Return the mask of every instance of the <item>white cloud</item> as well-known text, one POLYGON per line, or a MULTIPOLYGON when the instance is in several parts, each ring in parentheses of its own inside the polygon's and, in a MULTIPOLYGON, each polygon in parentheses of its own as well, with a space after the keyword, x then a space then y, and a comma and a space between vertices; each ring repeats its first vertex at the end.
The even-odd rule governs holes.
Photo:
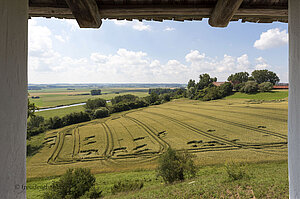
POLYGON ((280 47, 278 46, 286 45, 288 42, 288 34, 286 30, 279 31, 281 30, 278 28, 273 28, 275 29, 270 29, 266 32, 264 32, 260 35, 260 39, 255 41, 254 46, 254 47, 258 49, 263 50, 271 48, 280 47))
POLYGON ((172 27, 167 27, 163 30, 166 31, 175 31, 176 29, 172 27))
POLYGON ((145 23, 135 20, 131 21, 123 20, 111 20, 113 21, 115 25, 122 26, 129 26, 135 30, 142 31, 149 31, 151 30, 151 26, 150 25, 146 25, 145 23))
POLYGON ((218 77, 218 79, 223 81, 226 80, 229 75, 233 73, 242 71, 246 71, 250 72, 253 68, 253 66, 250 62, 247 54, 241 55, 240 57, 236 57, 225 54, 222 59, 220 59, 216 57, 214 58, 206 56, 203 52, 202 55, 198 50, 193 50, 185 56, 187 62, 190 63, 189 69, 189 73, 188 71, 190 77, 194 77, 194 79, 197 79, 199 74, 205 73, 209 73, 211 76, 218 77))
POLYGON ((258 70, 268 69, 272 67, 267 63, 265 59, 261 57, 257 57, 259 58, 256 58, 256 62, 257 64, 255 65, 255 69, 258 70))
POLYGON ((60 35, 55 35, 55 38, 61 42, 63 42, 63 44, 66 40, 60 35))
POLYGON ((242 71, 246 71, 250 72, 254 69, 262 69, 272 67, 262 57, 256 58, 252 64, 247 54, 237 57, 225 54, 222 58, 208 56, 204 53, 197 50, 192 50, 184 56, 185 62, 178 59, 170 59, 163 63, 159 60, 151 58, 146 52, 129 50, 124 48, 118 49, 115 53, 109 54, 101 53, 97 52, 91 53, 89 57, 69 57, 59 53, 54 49, 52 43, 62 39, 57 35, 53 34, 49 28, 39 25, 35 20, 29 20, 29 83, 67 83, 116 82, 164 82, 173 83, 175 82, 186 83, 190 78, 198 80, 199 74, 208 73, 212 76, 216 77, 220 80, 226 80, 231 73, 242 71))
POLYGON ((48 49, 52 48, 52 42, 51 38, 50 38, 52 34, 50 30, 45 26, 38 26, 36 21, 32 19, 28 22, 29 31, 28 35, 28 39, 29 53, 38 52, 43 52, 48 49))
POLYGON ((130 24, 132 22, 125 20, 119 20, 113 19, 112 22, 113 20, 114 24, 121 26, 125 26, 130 24))
POLYGON ((137 22, 139 23, 135 23, 132 27, 133 27, 133 29, 140 31, 150 31, 151 30, 151 26, 150 25, 146 25, 142 22, 137 22))
POLYGON ((79 30, 80 28, 76 20, 74 19, 62 19, 62 21, 66 23, 71 29, 73 31, 79 30))
POLYGON ((197 50, 191 50, 190 53, 188 53, 185 57, 185 58, 187 62, 191 62, 193 63, 199 61, 200 61, 205 58, 205 54, 204 53, 200 54, 201 53, 197 50))

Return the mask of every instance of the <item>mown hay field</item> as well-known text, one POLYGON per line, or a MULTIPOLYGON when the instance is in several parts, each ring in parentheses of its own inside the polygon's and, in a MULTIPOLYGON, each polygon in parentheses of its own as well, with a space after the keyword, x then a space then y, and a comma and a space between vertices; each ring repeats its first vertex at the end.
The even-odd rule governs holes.
POLYGON ((288 106, 287 101, 259 102, 250 101, 245 99, 228 99, 205 102, 183 99, 179 99, 160 105, 115 114, 110 117, 70 126, 47 132, 44 138, 44 147, 35 155, 27 159, 27 178, 53 176, 63 174, 67 168, 82 167, 91 168, 93 173, 122 171, 140 169, 149 169, 156 168, 156 159, 170 147, 180 150, 185 150, 196 155, 196 164, 201 165, 223 164, 229 161, 246 162, 265 162, 283 160, 287 160, 287 118, 288 106))

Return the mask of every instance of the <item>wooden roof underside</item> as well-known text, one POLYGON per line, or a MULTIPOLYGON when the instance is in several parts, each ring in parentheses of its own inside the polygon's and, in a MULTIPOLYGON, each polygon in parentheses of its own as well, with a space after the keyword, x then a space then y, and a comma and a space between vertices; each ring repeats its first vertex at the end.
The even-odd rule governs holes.
POLYGON ((106 19, 131 20, 135 19, 140 20, 152 20, 156 21, 171 20, 179 21, 190 20, 202 20, 202 18, 209 18, 210 25, 217 27, 226 27, 230 21, 235 21, 240 19, 244 22, 269 23, 275 21, 288 22, 288 0, 29 0, 29 17, 49 17, 73 19, 75 18, 81 27, 86 28, 99 28, 101 24, 101 19, 106 19))

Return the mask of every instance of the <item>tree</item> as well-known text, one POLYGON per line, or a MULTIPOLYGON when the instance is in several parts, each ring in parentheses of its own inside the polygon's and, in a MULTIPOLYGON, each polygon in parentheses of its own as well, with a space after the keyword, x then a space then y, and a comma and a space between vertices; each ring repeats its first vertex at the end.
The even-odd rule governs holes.
POLYGON ((229 76, 227 80, 233 83, 234 85, 237 84, 245 82, 247 82, 249 77, 249 73, 247 72, 237 72, 239 73, 232 74, 229 76))
POLYGON ((95 178, 91 173, 89 169, 82 168, 78 168, 74 170, 72 169, 68 169, 66 173, 62 176, 60 177, 59 181, 55 182, 53 182, 48 191, 44 193, 44 198, 47 199, 56 199, 69 198, 76 199, 82 196, 87 192, 94 186, 95 182, 95 178))
POLYGON ((53 117, 49 118, 49 119, 47 123, 50 129, 55 129, 63 127, 63 122, 61 118, 57 116, 55 116, 52 118, 53 117))
POLYGON ((257 92, 258 90, 258 85, 257 83, 252 81, 247 81, 249 82, 246 82, 244 86, 240 89, 240 93, 241 92, 252 94, 257 92))
POLYGON ((273 84, 270 82, 264 82, 258 85, 258 87, 260 92, 267 92, 272 90, 273 88, 273 84))
POLYGON ((190 176, 194 176, 196 172, 196 168, 193 161, 193 157, 191 154, 187 153, 178 152, 175 150, 170 148, 160 157, 159 161, 158 172, 158 176, 161 176, 166 183, 172 183, 179 180, 181 181, 185 179, 185 177, 190 176))
POLYGON ((264 82, 271 82, 273 85, 279 82, 280 80, 276 73, 272 72, 273 71, 263 70, 254 70, 251 75, 252 75, 253 79, 259 84, 263 83, 264 82))
POLYGON ((110 116, 109 115, 109 111, 106 107, 102 107, 100 108, 95 110, 94 115, 93 113, 93 118, 102 118, 110 116))
POLYGON ((35 106, 35 104, 30 102, 29 98, 28 101, 28 111, 27 118, 30 117, 34 117, 35 115, 35 111, 38 110, 37 106, 35 106))
POLYGON ((127 95, 122 95, 114 97, 111 101, 111 102, 113 105, 118 103, 121 102, 133 102, 137 100, 138 98, 137 96, 130 94, 125 94, 127 95))
POLYGON ((212 83, 217 81, 217 80, 216 76, 215 78, 211 78, 209 74, 205 73, 206 74, 203 74, 199 76, 200 80, 199 81, 196 85, 196 89, 199 90, 203 89, 212 85, 212 83))
POLYGON ((190 87, 187 91, 187 97, 190 99, 194 99, 196 90, 195 87, 190 87))
POLYGON ((220 86, 219 89, 222 97, 223 97, 227 96, 231 94, 233 89, 233 85, 229 82, 226 82, 220 86))
POLYGON ((160 97, 161 101, 168 102, 171 100, 171 95, 168 93, 164 93, 166 94, 161 94, 160 97))
POLYGON ((195 80, 190 79, 187 86, 187 89, 190 89, 191 87, 195 87, 196 83, 195 85, 195 80))
POLYGON ((100 107, 106 107, 106 100, 104 99, 99 98, 95 99, 88 99, 88 100, 85 105, 84 104, 85 109, 92 110, 94 110, 100 107))
POLYGON ((152 92, 149 96, 146 97, 146 101, 147 100, 149 104, 153 104, 159 100, 159 96, 156 92, 152 92))
POLYGON ((30 117, 30 118, 28 122, 27 123, 27 127, 28 129, 32 129, 36 127, 40 127, 43 123, 44 125, 44 117, 40 116, 36 115, 38 116, 30 117))
POLYGON ((101 90, 99 89, 95 89, 90 91, 91 93, 91 95, 101 95, 101 90))

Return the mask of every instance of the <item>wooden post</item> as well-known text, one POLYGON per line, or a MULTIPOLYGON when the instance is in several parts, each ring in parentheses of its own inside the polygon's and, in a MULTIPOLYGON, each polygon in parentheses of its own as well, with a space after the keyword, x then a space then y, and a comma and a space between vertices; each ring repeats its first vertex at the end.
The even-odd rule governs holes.
POLYGON ((214 27, 227 27, 227 26, 234 15, 234 14, 238 9, 243 1, 244 0, 218 0, 216 5, 213 11, 209 20, 209 24, 214 27))
POLYGON ((25 188, 26 178, 26 134, 27 112, 27 49, 28 15, 28 1, 12 0, 0 0, 0 86, 0 159, 0 198, 7 199, 26 198, 26 192, 25 188))
POLYGON ((66 0, 66 1, 70 8, 80 27, 83 28, 98 28, 100 27, 102 23, 101 18, 99 13, 99 9, 95 0, 66 0))
POLYGON ((288 129, 288 151, 289 175, 289 188, 290 198, 293 199, 300 198, 300 0, 289 0, 289 106, 288 129))

